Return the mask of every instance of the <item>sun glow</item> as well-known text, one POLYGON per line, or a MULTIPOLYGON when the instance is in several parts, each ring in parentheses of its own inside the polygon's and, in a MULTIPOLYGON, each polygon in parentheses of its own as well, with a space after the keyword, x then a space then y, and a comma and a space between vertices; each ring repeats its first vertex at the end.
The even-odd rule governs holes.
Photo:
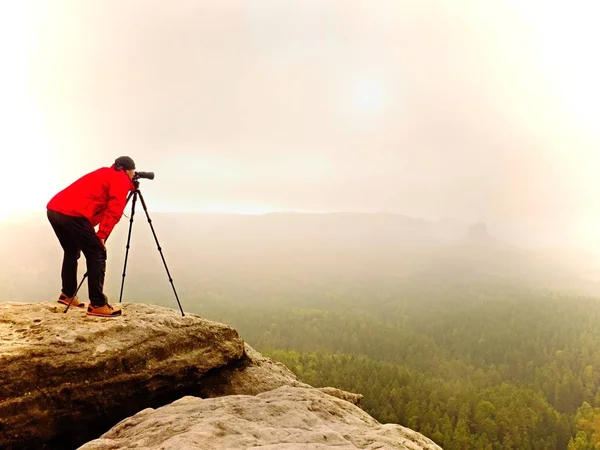
POLYGON ((375 79, 364 79, 357 82, 352 89, 351 98, 351 104, 355 113, 361 116, 370 116, 378 113, 382 109, 384 98, 383 86, 381 82, 375 79))
POLYGON ((373 76, 357 73, 352 74, 346 74, 336 82, 336 86, 334 90, 336 98, 337 113, 351 130, 356 131, 368 129, 376 129, 387 116, 392 106, 397 106, 400 101, 395 85, 390 84, 383 76, 373 76))

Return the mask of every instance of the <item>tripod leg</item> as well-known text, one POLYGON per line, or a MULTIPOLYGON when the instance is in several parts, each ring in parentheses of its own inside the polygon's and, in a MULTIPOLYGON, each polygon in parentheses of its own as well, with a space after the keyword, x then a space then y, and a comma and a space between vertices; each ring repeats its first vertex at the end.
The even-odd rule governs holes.
POLYGON ((122 303, 122 298, 126 273, 126 269, 128 260, 128 256, 130 247, 130 242, 131 238, 133 221, 134 221, 135 207, 136 204, 138 191, 137 190, 132 192, 127 200, 133 196, 132 206, 130 218, 129 222, 130 222, 129 226, 127 242, 126 247, 126 251, 122 276, 122 281, 120 290, 120 294, 119 303, 122 303))
POLYGON ((183 310, 179 299, 171 276, 168 268, 160 245, 150 217, 147 209, 145 201, 140 190, 136 191, 138 193, 145 213, 160 254, 163 263, 166 271, 174 293, 183 318, 185 315, 183 310))
POLYGON ((64 313, 67 313, 71 305, 73 300, 76 296, 83 283, 88 275, 87 272, 86 272, 83 277, 74 294, 66 308, 65 307, 64 313))

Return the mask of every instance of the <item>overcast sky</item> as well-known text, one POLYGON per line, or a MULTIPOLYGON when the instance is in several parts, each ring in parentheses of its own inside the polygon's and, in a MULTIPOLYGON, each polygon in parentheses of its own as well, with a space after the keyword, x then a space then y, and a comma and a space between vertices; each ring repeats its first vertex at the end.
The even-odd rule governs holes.
POLYGON ((42 1, 8 0, 0 3, 0 146, 2 153, 3 218, 18 210, 44 210, 48 198, 84 173, 109 164, 119 155, 131 155, 141 170, 155 170, 157 179, 141 184, 150 210, 259 212, 279 210, 393 212, 435 221, 447 217, 469 222, 484 221, 502 237, 554 244, 571 243, 600 250, 600 200, 597 187, 600 164, 600 63, 598 57, 600 2, 523 0, 409 0, 369 1, 335 0, 172 0, 62 0, 42 1))

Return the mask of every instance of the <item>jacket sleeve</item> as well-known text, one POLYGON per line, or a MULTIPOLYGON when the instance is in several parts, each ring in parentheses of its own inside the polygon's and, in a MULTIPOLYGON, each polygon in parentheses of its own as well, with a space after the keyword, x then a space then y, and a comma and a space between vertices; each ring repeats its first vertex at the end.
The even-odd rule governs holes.
POLYGON ((102 219, 99 225, 99 229, 97 233, 98 238, 105 239, 109 236, 115 226, 119 221, 126 205, 127 196, 132 187, 131 181, 127 175, 121 172, 116 172, 113 176, 108 188, 108 203, 102 219))

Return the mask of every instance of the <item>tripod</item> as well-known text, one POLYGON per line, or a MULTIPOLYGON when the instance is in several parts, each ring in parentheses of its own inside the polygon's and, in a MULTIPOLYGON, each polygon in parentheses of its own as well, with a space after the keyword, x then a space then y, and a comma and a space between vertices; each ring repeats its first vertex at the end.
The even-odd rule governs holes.
MULTIPOLYGON (((139 188, 139 180, 134 177, 133 182, 135 189, 129 193, 126 203, 126 206, 133 197, 129 224, 128 235, 126 249, 120 294, 119 303, 122 303, 122 298, 129 252, 132 229, 135 212, 135 208, 138 196, 141 202, 162 260, 178 304, 182 317, 185 316, 170 273, 168 268, 160 245, 150 217, 147 208, 144 198, 139 188)), ((66 313, 71 305, 72 301, 76 295, 88 275, 86 271, 83 278, 78 286, 76 291, 64 312, 66 313)))

